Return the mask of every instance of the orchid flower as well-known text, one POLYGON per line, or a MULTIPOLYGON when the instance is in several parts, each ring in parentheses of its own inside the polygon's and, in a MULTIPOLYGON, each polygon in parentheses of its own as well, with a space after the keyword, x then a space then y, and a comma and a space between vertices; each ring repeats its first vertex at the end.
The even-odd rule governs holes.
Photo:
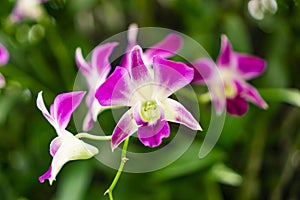
POLYGON ((276 0, 250 0, 248 3, 248 10, 251 16, 257 20, 261 20, 263 19, 266 12, 272 13, 272 14, 276 13, 277 9, 277 4, 276 0))
MULTIPOLYGON (((0 66, 6 65, 9 59, 9 54, 6 48, 1 44, 0 45, 0 66)), ((1 73, 0 74, 0 88, 3 88, 5 85, 5 79, 1 73)))
MULTIPOLYGON (((165 39, 146 50, 143 56, 144 61, 145 65, 152 65, 153 57, 153 56, 158 55, 163 58, 169 58, 173 56, 180 48, 182 44, 182 41, 179 35, 174 33, 170 33, 165 39)), ((137 42, 138 28, 136 24, 132 24, 129 26, 127 38, 128 39, 128 43, 126 51, 122 61, 121 62, 120 66, 122 66, 128 68, 130 67, 130 51, 131 51, 133 47, 137 45, 137 42)))
POLYGON ((26 18, 32 19, 33 20, 37 20, 43 13, 43 9, 40 4, 49 1, 47 0, 18 0, 14 7, 14 8, 11 14, 10 15, 10 20, 14 23, 18 22, 26 18))
POLYGON ((50 153, 53 158, 51 165, 47 171, 47 172, 40 176, 39 181, 42 182, 47 179, 48 179, 51 186, 52 182, 56 180, 56 176, 65 163, 72 160, 88 159, 92 157, 98 153, 98 149, 82 141, 75 136, 73 134, 66 130, 66 128, 71 118, 73 111, 77 108, 86 92, 80 92, 76 92, 64 93, 59 95, 55 98, 54 102, 50 107, 50 114, 43 101, 42 92, 39 93, 37 99, 37 106, 44 116, 48 121, 55 129, 58 136, 51 141, 50 148, 50 153))
POLYGON ((88 86, 88 94, 86 98, 86 104, 89 109, 84 120, 83 125, 83 130, 86 131, 90 130, 93 126, 93 124, 97 119, 98 114, 106 108, 101 106, 95 97, 95 93, 97 88, 105 81, 111 69, 111 66, 109 61, 109 57, 112 52, 114 48, 118 43, 115 42, 97 46, 94 50, 93 50, 90 63, 84 60, 81 49, 79 48, 76 49, 76 62, 80 70, 83 74, 87 82, 88 86))
POLYGON ((222 100, 219 94, 220 89, 224 82, 226 100, 226 106, 227 110, 230 114, 240 116, 245 114, 248 109, 248 105, 247 101, 249 101, 264 109, 268 107, 266 103, 255 88, 246 82, 248 80, 256 77, 263 73, 267 63, 261 58, 239 53, 233 51, 230 43, 227 37, 223 34, 222 39, 221 50, 216 64, 218 68, 218 74, 212 73, 215 66, 214 62, 207 58, 202 58, 194 62, 191 66, 195 67, 195 72, 199 72, 201 74, 195 75, 193 82, 203 84, 205 81, 212 89, 212 100, 215 105, 217 112, 220 113, 223 109, 221 102, 222 100), (222 84, 216 80, 215 76, 220 74, 223 80, 222 84))
POLYGON ((129 56, 130 60, 130 68, 118 67, 115 70, 99 88, 96 93, 96 97, 101 105, 106 106, 127 106, 131 108, 121 117, 112 134, 112 142, 111 140, 112 149, 114 149, 123 141, 128 137, 137 131, 139 139, 145 146, 155 147, 161 144, 163 138, 169 137, 170 133, 170 129, 168 121, 182 124, 194 130, 202 130, 199 124, 194 118, 190 112, 180 103, 168 97, 175 92, 191 82, 194 74, 193 69, 180 62, 176 62, 163 59, 158 55, 153 57, 153 68, 145 65, 143 53, 141 47, 135 46, 132 50, 129 56))

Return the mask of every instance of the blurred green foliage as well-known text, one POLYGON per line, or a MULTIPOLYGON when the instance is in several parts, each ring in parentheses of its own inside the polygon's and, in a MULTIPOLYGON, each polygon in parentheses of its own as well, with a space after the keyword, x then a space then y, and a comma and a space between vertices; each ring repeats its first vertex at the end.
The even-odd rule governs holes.
MULTIPOLYGON (((48 168, 51 158, 48 152, 49 143, 55 136, 55 131, 46 121, 35 106, 36 93, 42 89, 48 106, 57 94, 72 90, 77 70, 74 59, 75 47, 81 47, 85 55, 102 41, 111 36, 127 29, 128 25, 133 22, 137 23, 140 27, 149 26, 170 28, 183 33, 201 43, 214 59, 218 56, 220 45, 220 34, 227 34, 231 41, 235 50, 257 55, 267 60, 268 66, 266 73, 251 82, 259 88, 300 88, 300 2, 296 0, 278 0, 278 11, 275 15, 267 16, 263 21, 256 21, 249 16, 247 9, 247 1, 235 0, 156 0, 152 1, 142 0, 115 0, 111 1, 101 0, 52 0, 42 5, 46 14, 38 21, 26 20, 16 24, 10 24, 7 20, 15 2, 2 0, 0 8, 0 42, 6 46, 10 53, 10 62, 0 69, 7 81, 7 86, 0 91, 0 200, 49 199, 56 200, 79 199, 109 199, 102 196, 110 184, 116 171, 101 164, 95 159, 84 161, 77 161, 66 164, 58 175, 57 180, 51 187, 46 183, 38 183, 38 177, 48 168)), ((141 174, 123 174, 114 192, 115 199, 171 200, 182 199, 203 199, 207 200, 238 199, 248 200, 257 199, 300 199, 300 131, 299 127, 300 115, 299 108, 293 107, 299 105, 299 96, 291 91, 261 89, 262 95, 269 103, 269 109, 265 111, 252 106, 247 114, 241 118, 227 116, 221 137, 213 151, 203 159, 198 159, 198 151, 209 123, 210 108, 200 104, 201 112, 201 124, 205 132, 199 134, 193 144, 183 156, 169 166, 156 172, 141 174)), ((103 124, 114 125, 100 116, 103 124)))

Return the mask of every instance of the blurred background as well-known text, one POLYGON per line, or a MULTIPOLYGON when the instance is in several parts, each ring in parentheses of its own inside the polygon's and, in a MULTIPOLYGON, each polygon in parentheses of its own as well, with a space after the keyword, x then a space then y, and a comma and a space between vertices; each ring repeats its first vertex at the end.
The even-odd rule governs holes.
MULTIPOLYGON (((219 52, 221 34, 226 34, 232 42, 234 50, 260 56, 268 61, 266 73, 250 82, 259 89, 269 105, 269 109, 265 111, 251 105, 248 113, 240 118, 227 115, 225 125, 219 141, 211 153, 203 159, 198 159, 198 152, 210 120, 210 110, 208 105, 200 105, 201 113, 201 122, 204 132, 199 134, 193 144, 181 158, 164 169, 155 172, 140 174, 124 173, 114 191, 115 199, 170 200, 184 199, 215 200, 240 199, 244 200, 263 199, 270 199, 274 200, 285 199, 293 200, 300 199, 300 109, 294 106, 283 102, 286 96, 263 88, 300 88, 300 4, 299 0, 278 0, 278 11, 275 15, 268 14, 260 21, 253 19, 249 14, 247 7, 248 1, 236 0, 155 0, 151 1, 145 0, 51 0, 40 5, 40 14, 33 18, 27 17, 17 23, 9 20, 16 1, 12 0, 0 0, 0 42, 10 51, 10 59, 8 64, 0 68, 6 79, 6 87, 0 90, 0 200, 36 200, 45 199, 56 200, 109 199, 102 195, 110 185, 116 171, 103 165, 95 159, 71 162, 65 165, 58 175, 56 182, 51 186, 47 183, 40 184, 37 178, 47 170, 51 160, 48 150, 50 142, 57 134, 35 106, 36 94, 43 89, 47 106, 51 104, 55 96, 59 93, 72 91, 77 71, 74 57, 75 47, 82 47, 85 56, 98 44, 110 36, 126 30, 131 23, 137 23, 141 28, 150 26, 169 28, 188 35, 200 43, 215 61, 219 52)), ((99 116, 108 131, 112 132, 114 125, 109 118, 110 112, 105 112, 99 116)), ((70 123, 68 130, 75 130, 74 123, 70 123)))

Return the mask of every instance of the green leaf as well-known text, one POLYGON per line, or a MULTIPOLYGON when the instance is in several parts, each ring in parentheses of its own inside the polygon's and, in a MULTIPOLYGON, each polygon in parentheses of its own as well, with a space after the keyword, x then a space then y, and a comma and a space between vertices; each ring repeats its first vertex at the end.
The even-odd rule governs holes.
POLYGON ((224 152, 219 150, 215 148, 205 157, 200 159, 198 156, 199 150, 202 144, 197 142, 192 145, 180 158, 170 165, 164 168, 163 169, 153 173, 153 176, 156 180, 163 181, 170 179, 175 178, 186 175, 205 168, 208 167, 216 162, 218 162, 224 158, 224 152))
POLYGON ((60 176, 58 178, 58 194, 56 200, 79 200, 84 199, 84 196, 89 186, 90 181, 92 176, 92 169, 90 163, 87 161, 75 161, 77 162, 67 164, 65 170, 61 170, 60 176))
POLYGON ((211 170, 211 173, 216 180, 221 183, 233 186, 237 186, 241 185, 241 184, 243 180, 241 175, 240 175, 230 168, 226 166, 222 163, 223 164, 219 163, 215 165, 214 165, 211 170))
POLYGON ((294 106, 299 107, 300 107, 300 92, 298 89, 294 89, 286 88, 288 89, 280 88, 273 88, 271 89, 260 89, 259 91, 262 96, 266 101, 273 102, 283 102, 288 103, 294 106))

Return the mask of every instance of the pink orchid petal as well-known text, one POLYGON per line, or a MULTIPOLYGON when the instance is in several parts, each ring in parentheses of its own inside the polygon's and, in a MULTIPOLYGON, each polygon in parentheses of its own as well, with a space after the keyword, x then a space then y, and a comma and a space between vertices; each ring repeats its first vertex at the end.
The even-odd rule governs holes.
POLYGON ((83 126, 83 131, 88 131, 92 129, 94 122, 98 121, 97 120, 98 114, 102 112, 104 110, 108 108, 109 107, 105 107, 101 106, 97 100, 98 99, 94 99, 94 100, 90 106, 89 105, 89 110, 86 115, 84 119, 83 126))
POLYGON ((138 31, 138 27, 137 24, 133 23, 134 24, 130 24, 128 31, 127 40, 128 38, 128 43, 132 45, 132 43, 135 47, 136 44, 138 31))
POLYGON ((55 129, 58 128, 56 122, 53 117, 49 112, 46 107, 44 103, 43 96, 42 97, 42 92, 41 90, 38 94, 36 103, 39 110, 41 111, 44 116, 48 121, 55 129))
POLYGON ((143 120, 140 113, 141 111, 141 103, 142 102, 138 101, 133 108, 133 117, 137 125, 139 126, 143 125, 144 126, 148 124, 148 123, 143 120))
POLYGON ((226 101, 225 97, 224 90, 220 91, 212 90, 210 88, 210 93, 213 104, 217 114, 220 115, 225 109, 226 101), (224 98, 220 98, 222 94, 224 98))
POLYGON ((162 139, 165 138, 169 137, 170 133, 170 128, 168 122, 163 120, 158 120, 155 124, 144 126, 139 127, 138 130, 138 136, 140 141, 146 146, 153 147, 151 148, 159 146, 162 142, 162 139))
POLYGON ((56 177, 62 167, 68 162, 73 160, 77 160, 88 159, 92 157, 98 153, 98 149, 97 148, 82 141, 75 137, 74 135, 67 131, 64 131, 64 133, 58 137, 53 140, 50 146, 50 151, 52 155, 53 153, 53 159, 51 165, 49 169, 45 174, 40 177, 40 181, 42 182, 46 179, 48 179, 51 186, 52 182, 56 180, 56 177))
POLYGON ((91 112, 87 112, 87 113, 84 119, 83 124, 83 131, 88 131, 92 129, 94 123, 93 114, 91 112))
POLYGON ((145 52, 145 56, 150 60, 156 55, 158 55, 163 58, 167 58, 171 57, 179 50, 182 45, 182 41, 181 37, 177 34, 171 33, 162 41, 155 45, 151 47, 145 52))
POLYGON ((150 80, 150 76, 148 68, 144 63, 142 56, 143 56, 143 52, 141 48, 142 47, 136 46, 132 49, 130 56, 131 61, 130 70, 131 79, 136 83, 138 84, 139 83, 144 82, 148 80, 150 80))
POLYGON ((76 50, 75 55, 75 59, 76 63, 79 68, 83 73, 83 74, 88 75, 90 75, 91 68, 91 64, 89 63, 87 63, 82 54, 82 52, 81 48, 78 47, 76 50))
POLYGON ((125 68, 121 67, 117 67, 111 75, 107 79, 97 90, 95 96, 99 102, 101 106, 129 106, 131 105, 129 100, 132 92, 131 86, 131 82, 130 77, 128 72, 125 68))
POLYGON ((193 69, 194 67, 194 77, 192 82, 201 84, 205 84, 205 82, 210 80, 213 78, 214 70, 216 67, 215 63, 210 59, 208 58, 202 58, 197 60, 190 65, 193 69))
POLYGON ((86 104, 88 108, 87 114, 86 115, 84 119, 83 126, 83 131, 88 131, 92 129, 94 123, 97 119, 98 114, 101 112, 102 107, 99 103, 95 97, 95 91, 94 89, 90 89, 87 95, 86 100, 86 104))
POLYGON ((233 114, 231 115, 241 116, 245 114, 247 112, 248 108, 248 103, 245 98, 244 98, 239 95, 236 96, 236 97, 229 99, 228 97, 226 100, 226 106, 228 113, 233 114))
POLYGON ((217 63, 219 67, 230 67, 232 60, 232 48, 229 40, 226 35, 222 35, 221 40, 221 50, 218 58, 217 63))
POLYGON ((117 42, 111 42, 113 43, 108 43, 101 45, 97 46, 93 51, 92 55, 91 62, 93 68, 97 69, 98 75, 100 77, 107 77, 107 76, 111 69, 110 60, 109 62, 109 57, 111 54, 113 50, 118 44, 117 42))
POLYGON ((71 116, 74 111, 79 105, 81 103, 82 99, 86 92, 80 91, 76 92, 74 92, 64 93, 57 96, 54 101, 53 108, 52 110, 51 108, 52 114, 52 115, 56 121, 60 129, 65 129, 67 126, 71 118, 71 116))
POLYGON ((194 130, 202 130, 199 124, 199 123, 187 109, 181 104, 173 99, 167 98, 163 103, 163 105, 165 113, 165 120, 168 121, 182 124, 194 130))
POLYGON ((120 65, 121 66, 126 68, 129 69, 130 65, 130 52, 133 48, 133 47, 137 45, 137 40, 138 28, 136 24, 131 24, 129 27, 127 34, 128 44, 125 52, 120 65))
POLYGON ((234 54, 235 58, 237 61, 237 67, 241 77, 245 80, 254 78, 258 76, 263 73, 266 67, 266 63, 263 59, 256 57, 243 54, 235 53, 234 54))
POLYGON ((260 107, 267 110, 268 106, 267 104, 259 94, 257 90, 252 86, 249 84, 245 83, 243 86, 244 89, 244 93, 246 97, 246 99, 260 107))
POLYGON ((5 65, 6 65, 9 59, 9 53, 5 47, 1 44, 0 45, 0 66, 5 65))
POLYGON ((111 142, 112 150, 113 150, 118 147, 118 145, 122 142, 128 137, 133 134, 137 131, 138 127, 133 118, 132 117, 132 110, 130 109, 123 115, 117 124, 112 134, 112 138, 111 142))
POLYGON ((155 82, 158 86, 160 90, 163 89, 160 94, 157 94, 161 97, 162 97, 166 98, 175 92, 188 84, 192 81, 194 73, 194 70, 186 65, 180 62, 176 62, 163 59, 158 56, 155 56, 153 61, 154 79, 155 82))
POLYGON ((51 177, 52 167, 50 166, 48 170, 41 176, 40 175, 39 180, 42 184, 46 179, 50 179, 51 177))
POLYGON ((50 145, 50 154, 53 158, 60 147, 63 141, 61 137, 57 137, 53 139, 50 145))

